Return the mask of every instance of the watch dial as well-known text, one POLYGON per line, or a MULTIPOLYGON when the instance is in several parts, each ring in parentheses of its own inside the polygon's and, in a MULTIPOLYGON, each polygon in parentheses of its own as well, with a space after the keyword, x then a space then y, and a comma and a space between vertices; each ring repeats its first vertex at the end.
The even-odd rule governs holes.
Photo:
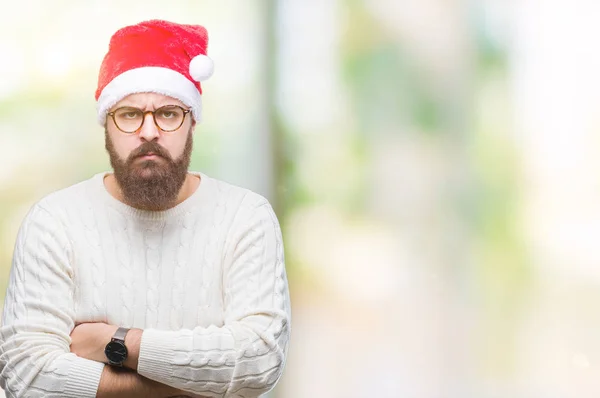
POLYGON ((105 354, 108 359, 112 362, 120 363, 124 361, 127 357, 127 348, 123 343, 115 341, 110 341, 107 345, 105 349, 105 354))

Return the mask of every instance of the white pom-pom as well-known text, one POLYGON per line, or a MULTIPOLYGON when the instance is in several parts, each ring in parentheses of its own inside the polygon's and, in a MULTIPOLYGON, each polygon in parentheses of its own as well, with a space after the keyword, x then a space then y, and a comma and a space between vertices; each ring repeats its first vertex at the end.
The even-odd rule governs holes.
POLYGON ((205 55, 201 54, 194 57, 191 61, 189 67, 189 73, 193 79, 199 82, 204 81, 210 78, 214 71, 214 64, 211 58, 205 55))

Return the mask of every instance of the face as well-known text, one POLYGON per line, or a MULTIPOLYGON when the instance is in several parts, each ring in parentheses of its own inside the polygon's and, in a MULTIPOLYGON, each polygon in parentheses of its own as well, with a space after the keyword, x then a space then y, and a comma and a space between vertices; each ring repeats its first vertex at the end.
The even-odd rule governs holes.
MULTIPOLYGON (((152 115, 148 113, 145 116, 143 126, 135 133, 125 133, 119 130, 111 116, 107 117, 105 133, 106 146, 114 172, 114 176, 122 191, 125 201, 134 207, 146 210, 165 210, 173 205, 186 178, 192 150, 192 135, 194 124, 191 114, 187 114, 182 125, 177 130, 170 132, 161 131, 155 124, 152 115)), ((128 96, 112 107, 111 111, 125 107, 139 108, 144 111, 153 111, 163 106, 176 105, 189 109, 183 103, 170 97, 153 93, 140 93, 128 96)))

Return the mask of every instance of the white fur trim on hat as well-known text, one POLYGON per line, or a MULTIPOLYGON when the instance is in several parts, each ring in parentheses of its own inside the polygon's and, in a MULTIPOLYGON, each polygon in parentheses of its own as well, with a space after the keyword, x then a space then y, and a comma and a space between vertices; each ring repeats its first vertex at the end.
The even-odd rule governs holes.
POLYGON ((202 105, 201 96, 196 86, 187 78, 183 75, 171 69, 160 67, 143 67, 129 70, 115 77, 103 90, 97 101, 97 112, 98 122, 104 126, 106 121, 106 115, 109 109, 122 99, 130 94, 148 92, 157 93, 172 97, 179 100, 191 108, 193 117, 196 122, 200 122, 201 118, 202 105))
POLYGON ((212 59, 207 56, 203 54, 199 54, 192 59, 189 66, 189 73, 193 79, 199 82, 205 81, 211 77, 214 71, 214 63, 212 59))

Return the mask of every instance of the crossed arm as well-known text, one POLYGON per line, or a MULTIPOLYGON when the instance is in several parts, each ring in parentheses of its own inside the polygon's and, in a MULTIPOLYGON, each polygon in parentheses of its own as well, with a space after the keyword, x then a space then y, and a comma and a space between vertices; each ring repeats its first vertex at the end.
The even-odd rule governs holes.
POLYGON ((179 397, 202 397, 202 396, 189 393, 151 380, 137 374, 137 373, 125 370, 116 370, 109 367, 105 367, 102 373, 96 397, 101 398, 123 398, 127 397, 136 398, 144 398, 148 397, 152 398, 179 397))
MULTIPOLYGON (((100 398, 141 397, 161 398, 166 397, 192 397, 201 398, 202 396, 189 393, 154 381, 137 374, 137 368, 140 344, 143 331, 139 329, 131 329, 126 336, 125 343, 128 350, 128 356, 123 365, 124 369, 113 368, 107 365, 103 368, 96 397, 100 398)), ((84 323, 75 327, 71 334, 71 352, 82 358, 102 363, 108 363, 104 354, 104 348, 116 331, 118 327, 102 323, 84 323)))
POLYGON ((18 235, 0 330, 0 387, 6 390, 7 398, 37 396, 69 398, 137 396, 164 397, 182 396, 197 397, 256 397, 271 389, 282 374, 290 332, 287 287, 279 227, 268 203, 254 203, 246 213, 252 215, 240 221, 244 226, 231 237, 232 247, 225 255, 228 263, 224 270, 224 325, 169 331, 151 329, 130 331, 125 342, 131 354, 125 365, 131 371, 119 372, 105 365, 103 349, 114 333, 116 326, 99 323, 76 324, 73 302, 74 282, 70 241, 57 218, 40 206, 35 206, 28 215, 18 235), (257 283, 248 283, 248 275, 265 276, 257 283))

